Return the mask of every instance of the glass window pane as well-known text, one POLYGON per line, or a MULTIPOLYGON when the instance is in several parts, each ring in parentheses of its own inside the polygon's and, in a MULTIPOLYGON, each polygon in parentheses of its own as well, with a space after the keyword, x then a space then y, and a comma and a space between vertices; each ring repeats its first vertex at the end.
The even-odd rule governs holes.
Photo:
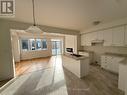
POLYGON ((47 43, 46 39, 43 39, 42 42, 42 49, 47 49, 47 43))
POLYGON ((31 50, 35 50, 35 39, 30 39, 30 48, 31 50))
POLYGON ((41 50, 41 39, 36 39, 36 48, 37 50, 41 50))
POLYGON ((22 40, 22 50, 24 51, 28 51, 28 40, 22 40))

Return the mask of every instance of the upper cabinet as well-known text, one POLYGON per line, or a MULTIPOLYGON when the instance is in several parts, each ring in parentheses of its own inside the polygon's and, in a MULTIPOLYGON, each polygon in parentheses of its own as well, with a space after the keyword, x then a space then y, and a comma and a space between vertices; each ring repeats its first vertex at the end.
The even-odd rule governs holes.
POLYGON ((97 40, 95 41, 100 40, 104 40, 103 46, 127 46, 127 25, 126 27, 124 26, 119 26, 119 27, 108 29, 100 31, 88 33, 83 35, 81 38, 81 41, 82 45, 87 46, 91 46, 91 42, 94 40, 97 40))
POLYGON ((85 35, 81 35, 81 46, 85 46, 86 41, 85 38, 86 36, 85 35))
POLYGON ((127 25, 125 28, 125 46, 127 46, 127 25))
POLYGON ((103 31, 104 35, 104 46, 111 46, 112 44, 112 31, 114 30, 111 29, 107 29, 109 30, 105 30, 103 31))
POLYGON ((104 40, 104 32, 102 31, 98 31, 97 34, 97 39, 100 40, 104 40))
POLYGON ((121 27, 113 28, 113 32, 111 33, 113 33, 113 37, 111 38, 113 38, 112 43, 113 46, 124 46, 124 26, 121 27))
POLYGON ((98 39, 97 35, 98 37, 98 33, 96 32, 92 32, 90 33, 91 37, 91 41, 96 40, 98 39))
POLYGON ((91 33, 87 33, 89 34, 85 34, 85 46, 91 46, 91 37, 92 37, 91 33))

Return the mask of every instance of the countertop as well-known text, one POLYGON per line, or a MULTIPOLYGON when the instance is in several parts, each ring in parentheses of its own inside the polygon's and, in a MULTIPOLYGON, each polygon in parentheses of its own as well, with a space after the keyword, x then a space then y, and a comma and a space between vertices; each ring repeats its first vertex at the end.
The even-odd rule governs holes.
POLYGON ((66 54, 68 53, 64 54, 64 56, 66 56, 72 58, 76 60, 83 60, 90 57, 85 56, 77 57, 70 54, 66 54))
POLYGON ((78 52, 84 52, 93 53, 93 51, 83 50, 78 50, 78 52))
POLYGON ((116 57, 122 57, 123 59, 120 63, 124 65, 127 65, 127 54, 124 54, 112 53, 107 52, 101 55, 115 56, 116 57))
POLYGON ((127 65, 127 58, 123 58, 125 59, 120 62, 122 65, 127 65))
POLYGON ((107 52, 101 55, 106 55, 119 57, 123 57, 127 58, 127 54, 124 54, 112 53, 107 52))

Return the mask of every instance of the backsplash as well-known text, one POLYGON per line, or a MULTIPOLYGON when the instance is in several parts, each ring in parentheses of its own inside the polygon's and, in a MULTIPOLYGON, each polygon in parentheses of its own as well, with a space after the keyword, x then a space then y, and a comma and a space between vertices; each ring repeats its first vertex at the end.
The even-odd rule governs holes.
POLYGON ((100 58, 101 54, 108 52, 111 53, 126 54, 127 54, 127 47, 118 47, 114 46, 116 47, 110 46, 105 47, 103 46, 86 46, 85 45, 84 50, 93 51, 94 53, 94 61, 97 61, 100 65, 101 63, 100 62, 100 58))

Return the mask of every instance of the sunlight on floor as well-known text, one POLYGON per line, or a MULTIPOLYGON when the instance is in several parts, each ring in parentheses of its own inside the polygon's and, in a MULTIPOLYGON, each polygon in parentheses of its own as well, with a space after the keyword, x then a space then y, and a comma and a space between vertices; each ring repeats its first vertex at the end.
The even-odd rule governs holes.
POLYGON ((53 63, 52 64, 52 67, 48 69, 36 71, 29 73, 24 74, 18 77, 17 78, 14 82, 1 93, 1 95, 43 95, 41 94, 46 95, 68 95, 67 92, 66 84, 65 82, 64 75, 63 71, 62 66, 61 56, 53 56, 49 62, 53 63))

